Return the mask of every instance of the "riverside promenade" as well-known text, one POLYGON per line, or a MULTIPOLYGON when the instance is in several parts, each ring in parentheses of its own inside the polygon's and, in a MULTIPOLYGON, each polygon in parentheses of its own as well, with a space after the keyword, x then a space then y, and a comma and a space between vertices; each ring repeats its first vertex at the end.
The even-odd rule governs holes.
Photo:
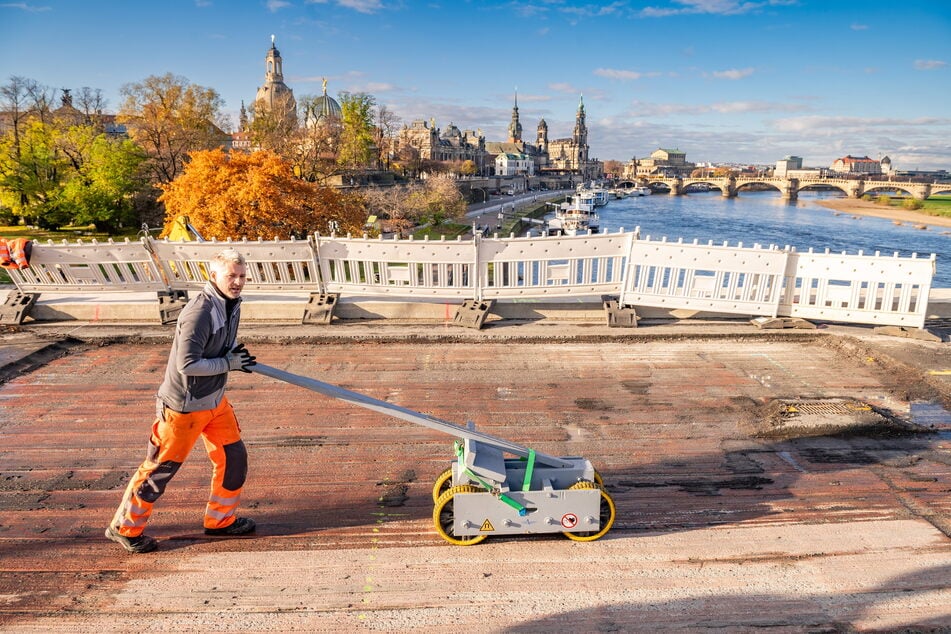
POLYGON ((200 524, 210 470, 198 446, 158 504, 148 531, 160 541, 158 552, 131 556, 101 535, 131 474, 144 455, 156 389, 164 368, 173 327, 127 320, 39 322, 4 329, 0 337, 0 630, 4 632, 447 632, 632 632, 665 630, 818 632, 947 631, 951 623, 951 358, 948 319, 935 315, 927 330, 941 341, 888 336, 873 328, 823 324, 814 330, 761 330, 740 320, 646 320, 636 329, 607 328, 602 319, 496 320, 475 331, 438 320, 338 320, 326 327, 257 320, 246 322, 239 337, 262 362, 481 430, 550 454, 584 456, 598 468, 617 507, 617 521, 606 537, 586 544, 557 535, 498 538, 464 548, 442 542, 432 525, 432 483, 450 461, 452 438, 256 375, 233 374, 229 389, 251 458, 241 511, 259 522, 256 536, 229 540, 204 537, 200 524))

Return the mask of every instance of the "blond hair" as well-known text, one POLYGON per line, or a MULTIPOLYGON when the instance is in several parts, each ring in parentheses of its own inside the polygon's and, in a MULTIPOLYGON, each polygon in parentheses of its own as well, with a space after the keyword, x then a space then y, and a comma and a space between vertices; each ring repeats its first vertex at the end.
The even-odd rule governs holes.
POLYGON ((215 254, 210 262, 212 268, 219 271, 223 269, 226 264, 233 263, 243 265, 247 264, 244 256, 233 248, 229 247, 215 254))

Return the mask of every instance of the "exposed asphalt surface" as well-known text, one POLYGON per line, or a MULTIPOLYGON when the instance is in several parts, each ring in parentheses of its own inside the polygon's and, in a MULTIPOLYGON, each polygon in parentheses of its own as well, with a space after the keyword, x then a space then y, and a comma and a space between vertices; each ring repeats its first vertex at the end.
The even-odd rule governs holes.
MULTIPOLYGON (((157 553, 131 556, 101 536, 128 478, 144 455, 154 392, 161 379, 172 331, 159 325, 66 323, 8 327, 0 336, 0 626, 3 632, 218 631, 587 632, 679 630, 825 632, 876 631, 947 631, 951 626, 951 356, 946 343, 885 336, 863 327, 825 326, 815 330, 761 331, 744 322, 659 321, 626 331, 595 323, 501 322, 478 331, 440 323, 351 322, 324 326, 258 324, 245 327, 240 336, 261 362, 478 429, 555 455, 587 457, 598 469, 618 511, 613 529, 600 540, 581 544, 557 535, 490 538, 476 546, 458 547, 441 540, 432 523, 432 484, 451 459, 451 437, 256 375, 233 374, 230 390, 252 461, 241 510, 260 524, 255 537, 227 540, 204 537, 199 526, 210 471, 202 449, 197 447, 158 505, 148 532, 161 542, 157 553)), ((946 339, 943 323, 930 329, 946 339)))

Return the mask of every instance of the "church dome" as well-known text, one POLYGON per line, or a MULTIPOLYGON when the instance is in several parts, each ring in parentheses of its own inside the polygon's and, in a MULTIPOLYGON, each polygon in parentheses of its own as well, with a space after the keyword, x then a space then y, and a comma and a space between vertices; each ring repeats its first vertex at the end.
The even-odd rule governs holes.
POLYGON ((312 102, 311 110, 308 114, 308 119, 316 123, 328 118, 333 118, 340 119, 342 116, 342 109, 338 102, 331 97, 327 95, 327 80, 324 78, 322 88, 323 94, 312 102))
POLYGON ((342 110, 339 104, 331 97, 325 94, 315 99, 313 109, 315 117, 319 119, 330 117, 340 118, 342 114, 342 110))

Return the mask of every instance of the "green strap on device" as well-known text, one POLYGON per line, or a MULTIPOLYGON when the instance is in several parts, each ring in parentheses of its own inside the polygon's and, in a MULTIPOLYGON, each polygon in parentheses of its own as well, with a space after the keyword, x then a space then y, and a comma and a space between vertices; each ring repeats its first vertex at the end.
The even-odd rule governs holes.
POLYGON ((531 482, 535 463, 535 451, 529 447, 525 474, 524 476, 522 486, 522 491, 530 491, 531 482))
MULTIPOLYGON (((519 516, 524 516, 528 514, 528 509, 510 497, 503 493, 500 492, 495 494, 499 500, 516 510, 519 516)), ((464 473, 471 478, 476 481, 485 488, 489 492, 493 492, 493 487, 470 470, 471 469, 466 468, 464 473)))

